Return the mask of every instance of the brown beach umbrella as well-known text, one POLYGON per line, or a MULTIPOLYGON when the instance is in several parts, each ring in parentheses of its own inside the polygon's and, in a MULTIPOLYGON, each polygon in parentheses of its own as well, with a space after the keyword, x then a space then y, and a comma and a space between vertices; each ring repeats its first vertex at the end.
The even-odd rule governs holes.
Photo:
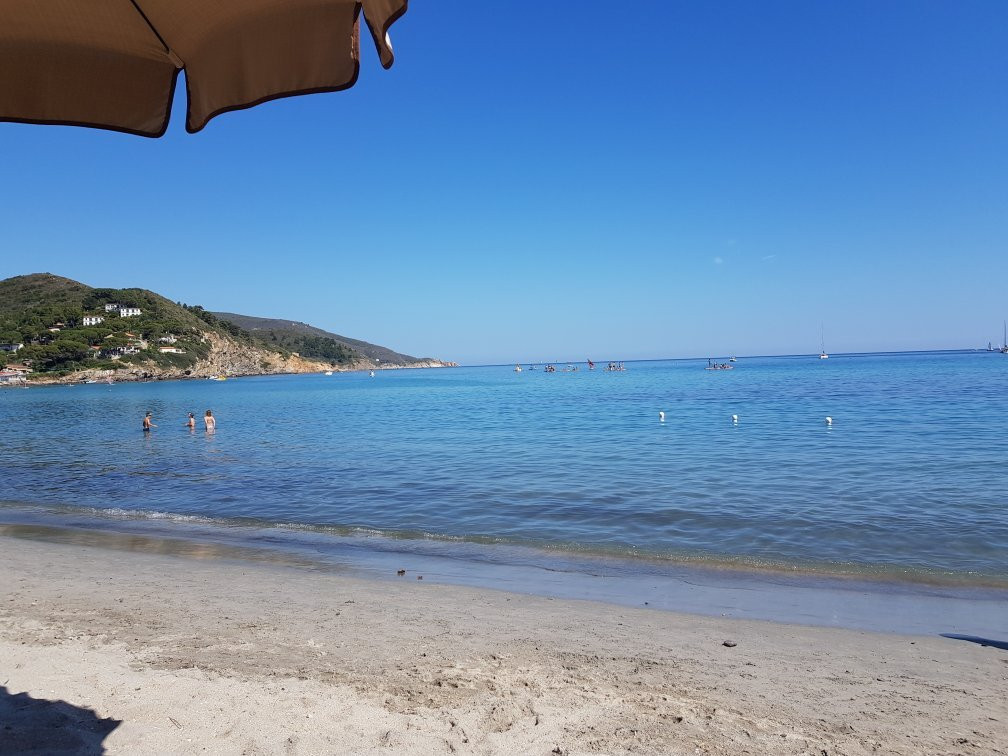
POLYGON ((359 68, 359 22, 362 11, 385 68, 392 66, 393 54, 386 30, 406 11, 408 0, 0 0, 0 121, 89 126, 154 137, 165 134, 178 72, 185 69, 188 99, 187 132, 199 132, 215 115, 291 95, 342 90, 355 84, 359 68))

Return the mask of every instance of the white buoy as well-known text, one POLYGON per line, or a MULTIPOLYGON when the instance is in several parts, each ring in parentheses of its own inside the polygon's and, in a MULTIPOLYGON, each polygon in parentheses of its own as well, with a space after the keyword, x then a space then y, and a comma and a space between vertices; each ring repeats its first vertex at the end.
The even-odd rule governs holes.
POLYGON ((665 414, 664 411, 659 411, 659 418, 660 422, 664 422, 665 418, 665 414))
POLYGON ((825 421, 827 425, 832 425, 833 420, 831 416, 826 416, 825 421))
POLYGON ((738 415, 734 413, 731 417, 733 424, 737 424, 738 422, 738 415))

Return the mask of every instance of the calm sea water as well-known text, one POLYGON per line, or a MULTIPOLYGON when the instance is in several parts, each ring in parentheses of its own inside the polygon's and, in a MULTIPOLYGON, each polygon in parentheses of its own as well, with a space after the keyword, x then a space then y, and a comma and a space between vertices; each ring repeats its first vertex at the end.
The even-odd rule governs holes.
POLYGON ((252 528, 279 543, 317 546, 328 538, 415 553, 464 554, 504 560, 535 551, 578 559, 600 555, 646 566, 668 561, 995 585, 1008 585, 1008 357, 983 353, 914 354, 740 359, 733 371, 707 372, 702 361, 631 362, 623 373, 581 369, 577 373, 512 372, 512 366, 280 377, 0 390, 0 518, 58 516, 133 525, 155 522, 162 532, 195 523, 204 529, 252 528), (182 427, 189 410, 200 416, 209 407, 219 419, 215 435, 182 427), (141 418, 150 409, 157 427, 148 436, 141 432, 141 418))

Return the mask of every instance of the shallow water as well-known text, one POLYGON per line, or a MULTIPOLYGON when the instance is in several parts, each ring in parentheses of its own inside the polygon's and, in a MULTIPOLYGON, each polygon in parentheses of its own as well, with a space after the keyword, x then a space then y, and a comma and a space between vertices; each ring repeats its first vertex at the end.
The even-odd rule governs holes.
POLYGON ((196 522, 211 529, 241 525, 315 538, 380 539, 402 553, 422 554, 436 543, 439 555, 465 554, 474 547, 505 563, 515 547, 529 547, 543 559, 618 558, 622 564, 693 563, 974 586, 1008 586, 1008 437, 1002 424, 1008 413, 1008 357, 984 353, 917 353, 913 354, 740 359, 733 371, 707 372, 702 361, 627 362, 627 372, 513 373, 511 366, 346 374, 0 390, 0 496, 19 517, 81 514, 90 522, 196 522), (183 428, 186 412, 201 414, 208 406, 219 419, 216 435, 183 428), (158 426, 147 436, 139 428, 146 409, 158 426))

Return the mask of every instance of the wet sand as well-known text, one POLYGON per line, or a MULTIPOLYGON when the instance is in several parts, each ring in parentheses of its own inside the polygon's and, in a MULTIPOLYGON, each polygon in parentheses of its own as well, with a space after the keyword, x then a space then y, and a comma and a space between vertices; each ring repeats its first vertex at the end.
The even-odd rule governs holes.
POLYGON ((959 640, 698 616, 423 582, 410 572, 399 581, 375 581, 294 567, 153 555, 0 537, 0 725, 0 753, 180 753, 393 753, 932 754, 1008 754, 1008 649, 959 640))

